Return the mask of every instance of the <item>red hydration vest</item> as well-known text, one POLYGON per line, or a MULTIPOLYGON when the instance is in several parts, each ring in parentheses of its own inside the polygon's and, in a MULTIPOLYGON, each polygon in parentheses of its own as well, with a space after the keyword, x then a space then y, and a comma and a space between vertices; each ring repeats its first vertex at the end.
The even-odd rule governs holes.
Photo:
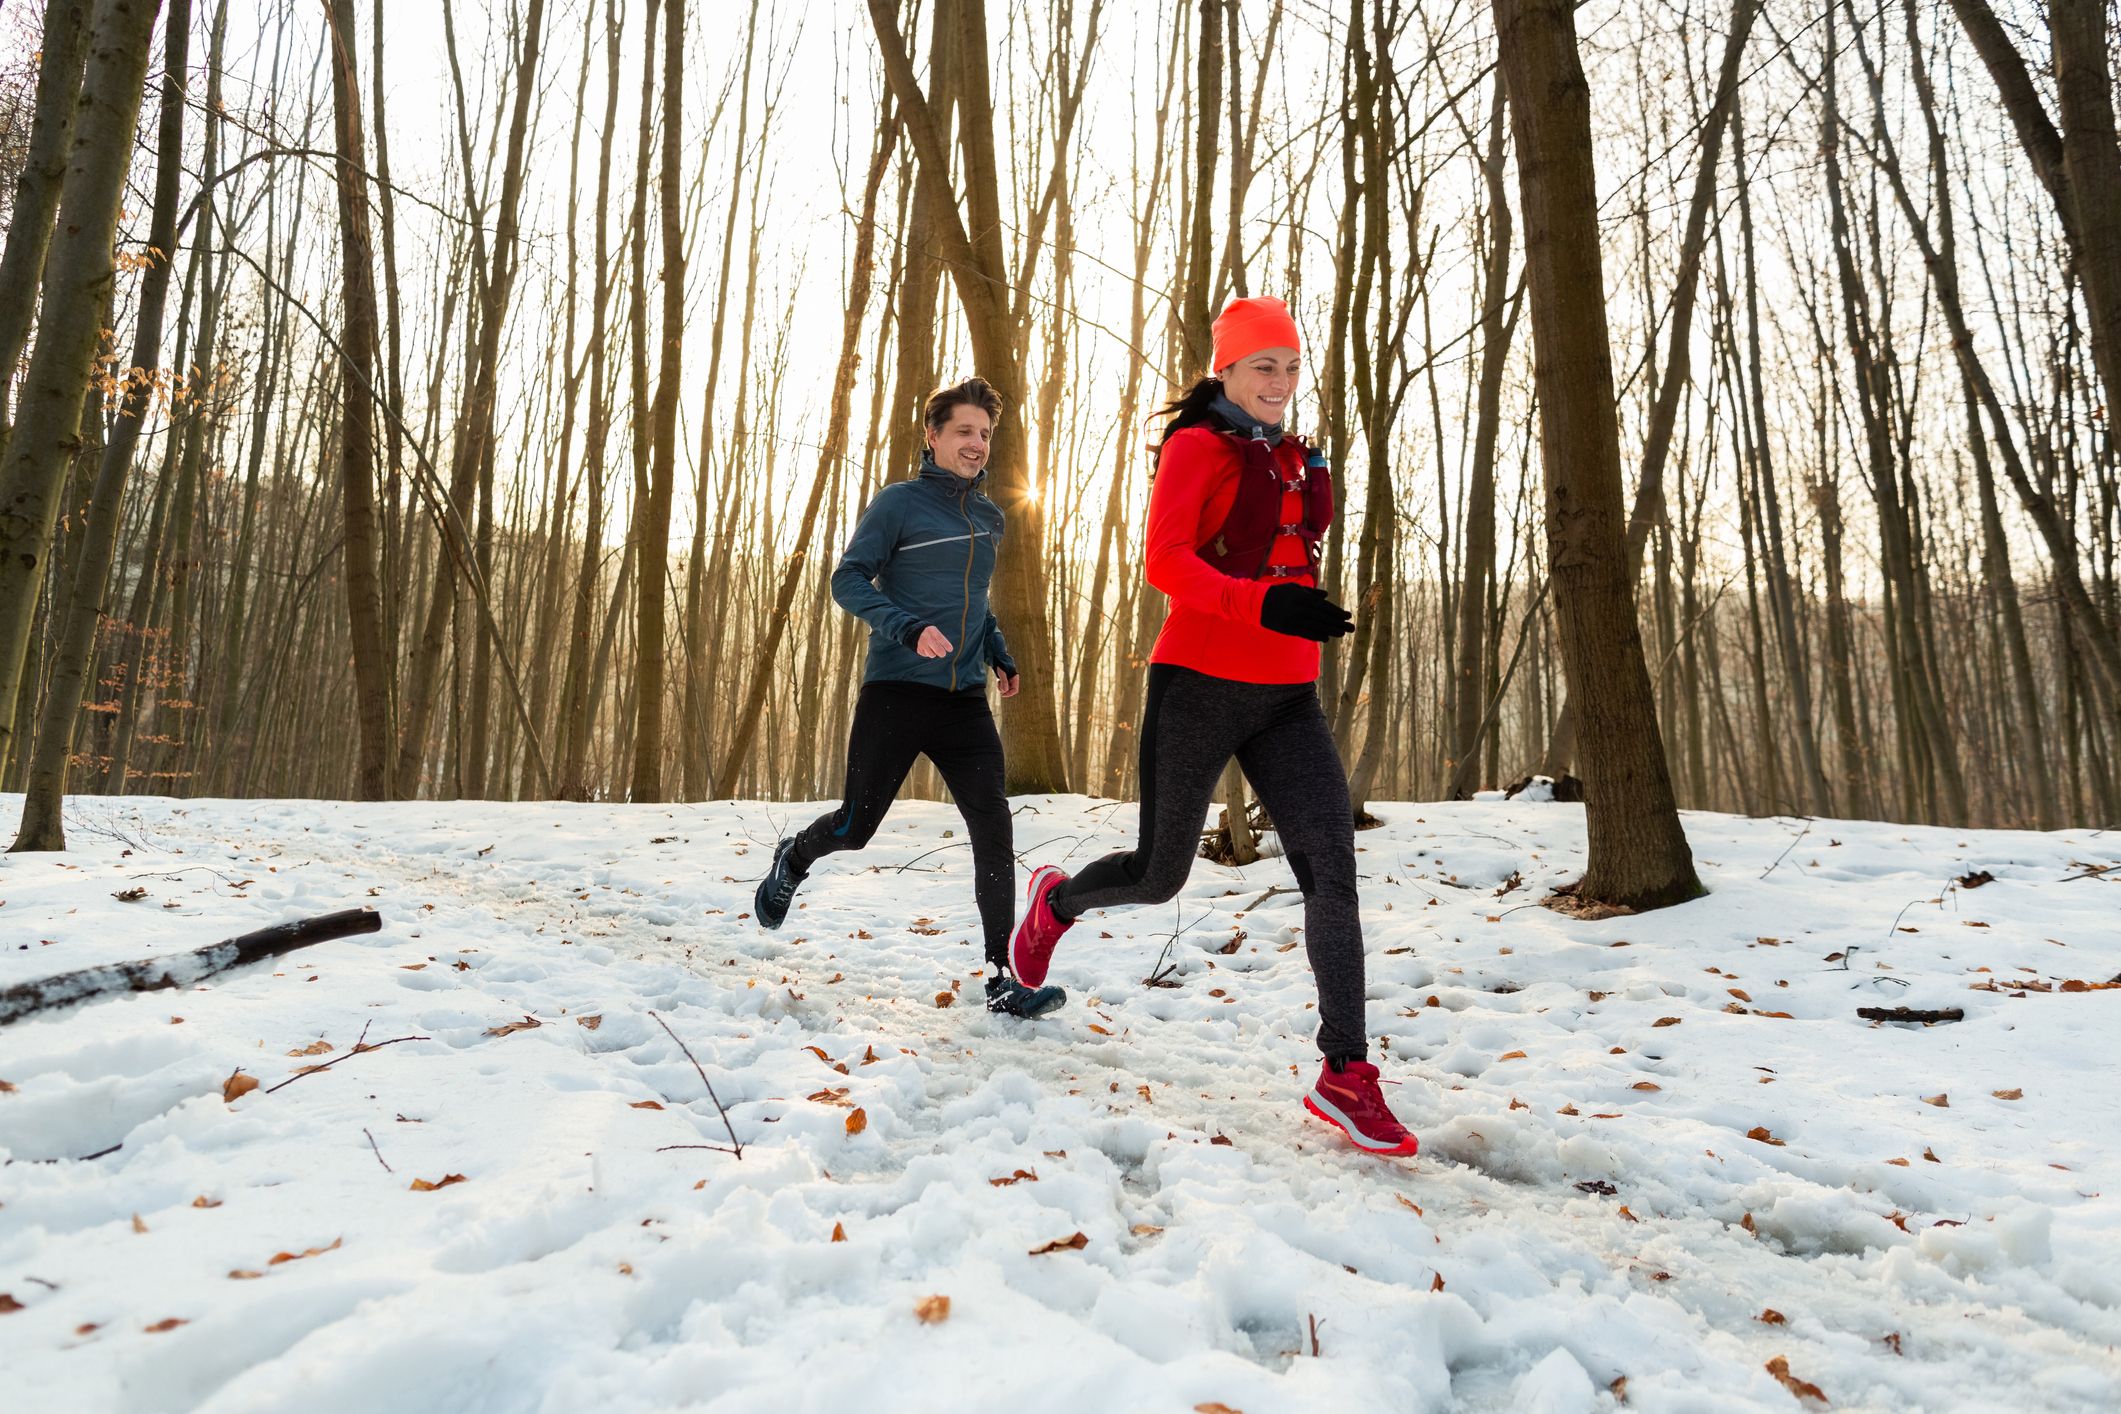
POLYGON ((1331 476, 1323 455, 1308 448, 1301 438, 1284 433, 1278 445, 1224 430, 1221 434, 1238 458, 1237 492, 1225 520, 1215 536, 1196 553, 1216 571, 1238 578, 1290 577, 1309 572, 1315 579, 1320 567, 1319 543, 1334 512, 1331 476), (1276 543, 1285 534, 1302 539, 1307 563, 1302 569, 1269 566, 1276 543), (1284 521, 1284 495, 1292 491, 1301 493, 1303 510, 1300 521, 1284 521), (1283 448, 1293 448, 1302 461, 1291 475, 1283 448))

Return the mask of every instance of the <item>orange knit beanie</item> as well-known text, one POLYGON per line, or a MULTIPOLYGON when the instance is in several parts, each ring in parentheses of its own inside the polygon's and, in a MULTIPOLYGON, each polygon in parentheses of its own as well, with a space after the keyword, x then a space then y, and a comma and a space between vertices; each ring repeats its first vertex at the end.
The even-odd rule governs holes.
POLYGON ((1265 349, 1282 347, 1301 348, 1299 330, 1284 301, 1270 297, 1234 298, 1213 322, 1211 369, 1217 373, 1246 357, 1265 349))

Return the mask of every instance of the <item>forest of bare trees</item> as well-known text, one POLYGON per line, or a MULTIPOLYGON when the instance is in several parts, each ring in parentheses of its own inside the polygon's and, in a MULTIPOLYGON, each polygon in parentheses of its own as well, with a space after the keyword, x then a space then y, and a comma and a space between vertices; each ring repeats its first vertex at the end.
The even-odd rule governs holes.
POLYGON ((2106 408, 2121 379, 2121 184, 2110 13, 2087 0, 1992 8, 1991 0, 1684 0, 1648 6, 1544 0, 884 0, 703 6, 683 0, 442 0, 411 20, 380 0, 6 0, 0 7, 0 161, 11 193, 0 272, 0 789, 27 792, 20 847, 57 847, 67 793, 385 798, 814 799, 836 795, 864 637, 826 595, 826 574, 860 507, 917 461, 919 399, 944 376, 978 372, 1006 399, 988 486, 1011 526, 993 597, 1026 686, 1000 709, 1014 789, 1130 793, 1144 662, 1163 609, 1138 564, 1157 405, 1203 372, 1207 317, 1234 293, 1287 297, 1308 337, 1300 428, 1340 471, 1325 585, 1357 615, 1319 684, 1359 801, 1448 797, 1585 764, 1685 808, 2037 827, 2121 821, 2121 470, 2106 408), (1586 511, 1591 482, 1618 472, 1621 500, 1586 511))

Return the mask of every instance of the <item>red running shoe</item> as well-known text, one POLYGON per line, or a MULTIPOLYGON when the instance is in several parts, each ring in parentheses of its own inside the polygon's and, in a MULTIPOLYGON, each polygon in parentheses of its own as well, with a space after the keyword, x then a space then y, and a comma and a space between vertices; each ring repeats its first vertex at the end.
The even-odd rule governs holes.
POLYGON ((1394 1117, 1381 1092, 1378 1068, 1368 1062, 1351 1061, 1338 1074, 1324 1064, 1314 1090, 1304 1098, 1304 1106, 1311 1114, 1341 1129, 1357 1147, 1377 1155, 1412 1156, 1419 1151, 1418 1139, 1394 1117))
POLYGON ((1028 987, 1037 988, 1044 983, 1055 947, 1070 925, 1055 917, 1049 901, 1051 891, 1070 877, 1056 866, 1046 865, 1035 870, 1029 883, 1027 909, 1012 938, 1010 953, 1011 969, 1017 980, 1028 987))

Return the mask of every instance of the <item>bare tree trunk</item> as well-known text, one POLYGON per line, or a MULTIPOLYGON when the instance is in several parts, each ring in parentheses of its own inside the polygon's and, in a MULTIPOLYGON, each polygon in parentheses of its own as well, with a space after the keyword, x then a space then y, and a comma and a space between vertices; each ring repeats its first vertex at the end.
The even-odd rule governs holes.
POLYGON ((868 7, 887 75, 917 156, 921 179, 937 188, 938 225, 968 325, 976 364, 1020 424, 996 438, 989 471, 994 497, 1009 520, 1016 548, 1002 558, 993 589, 997 615, 1008 630, 1025 685, 1001 716, 1011 789, 1022 791, 1062 791, 1068 785, 1056 714, 1057 655, 1046 608, 1042 550, 1045 540, 1042 508, 1031 494, 1022 419, 1025 406, 1022 361, 1005 292, 1015 284, 1004 267, 999 192, 987 68, 989 55, 983 6, 966 0, 937 0, 953 9, 964 49, 961 132, 969 222, 960 220, 951 194, 947 131, 921 90, 899 30, 893 0, 869 0, 868 7))
POLYGON ((652 429, 653 455, 648 501, 639 518, 641 572, 637 578, 636 735, 630 798, 638 803, 663 799, 662 771, 668 552, 675 473, 676 416, 681 372, 684 311, 684 264, 679 157, 683 142, 682 119, 684 0, 667 0, 663 62, 663 143, 659 184, 662 268, 661 355, 652 429))
MULTIPOLYGON (((1716 90, 1704 121, 1700 158, 1682 242, 1668 335, 1669 349, 1646 434, 1633 504, 1626 529, 1631 586, 1640 573, 1650 526, 1662 515, 1664 472, 1679 401, 1689 390, 1694 311, 1709 214, 1713 208, 1722 137, 1735 103, 1745 45, 1763 0, 1734 0, 1716 90)), ((1542 769, 1555 776, 1566 770, 1576 751, 1577 714, 1565 699, 1542 769)))
POLYGON ((1589 868, 1575 890, 1583 898, 1645 910, 1702 895, 1673 799, 1635 613, 1622 509, 1617 420, 1604 301, 1588 91, 1576 49, 1573 11, 1567 0, 1496 0, 1500 49, 1518 158, 1548 504, 1548 548, 1567 676, 1584 721, 1589 868))
POLYGON ((34 109, 27 148, 10 214, 4 253, 0 253, 0 454, 5 451, 6 391, 15 376, 36 312, 38 293, 71 148, 71 140, 89 34, 90 0, 49 0, 45 12, 34 109))
POLYGON ((1458 603, 1455 713, 1452 734, 1452 773, 1443 795, 1452 800, 1468 799, 1479 783, 1478 735, 1485 715, 1481 675, 1489 652, 1485 637, 1496 556, 1495 521, 1495 456, 1500 424, 1500 394, 1517 308, 1513 301, 1504 317, 1513 233, 1503 158, 1508 119, 1503 81, 1498 73, 1492 102, 1488 149, 1483 165, 1488 206, 1488 241, 1482 285, 1481 356, 1473 450, 1465 508, 1465 538, 1458 603))
POLYGON ((155 397, 164 314, 172 272, 183 149, 183 124, 190 13, 189 0, 172 0, 165 30, 165 65, 158 120, 156 179, 132 358, 124 377, 118 416, 104 447, 40 720, 15 852, 65 850, 63 807, 74 728, 79 715, 97 627, 101 621, 120 524, 123 493, 145 416, 155 397))
MULTIPOLYGON (((702 401, 702 459, 696 471, 693 539, 686 583, 685 622, 687 641, 681 747, 684 791, 692 799, 712 794, 714 783, 710 760, 710 677, 720 666, 700 650, 707 539, 707 487, 712 463, 705 454, 710 444, 704 430, 715 424, 732 258, 741 203, 736 199, 738 181, 751 158, 748 152, 752 74, 760 6, 750 7, 739 86, 739 116, 709 338, 708 367, 702 401)), ((735 487, 724 484, 725 513, 735 487)))
POLYGON ((18 725, 13 721, 64 481, 78 438, 82 408, 115 276, 112 248, 149 57, 157 0, 100 0, 95 13, 58 221, 45 263, 41 320, 12 434, 0 463, 0 713, 0 763, 16 751, 18 725))
POLYGON ((384 650, 374 491, 375 446, 372 390, 374 349, 378 331, 365 178, 366 160, 356 59, 354 0, 333 0, 329 15, 334 73, 334 96, 343 288, 342 379, 343 410, 339 442, 346 590, 353 657, 361 761, 356 786, 361 800, 389 799, 389 663, 384 650))

